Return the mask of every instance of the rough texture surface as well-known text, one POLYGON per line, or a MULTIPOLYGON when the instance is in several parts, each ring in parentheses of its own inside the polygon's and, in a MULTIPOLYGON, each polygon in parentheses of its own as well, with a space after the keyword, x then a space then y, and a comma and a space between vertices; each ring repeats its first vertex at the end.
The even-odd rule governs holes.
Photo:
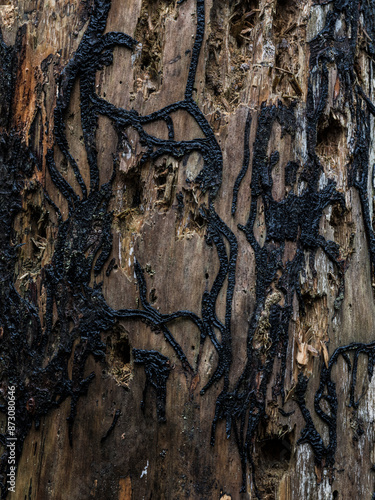
POLYGON ((373 224, 375 90, 373 77, 375 50, 375 5, 357 0, 307 2, 300 0, 180 0, 127 0, 49 3, 42 1, 0 4, 2 35, 0 42, 0 291, 1 393, 2 497, 7 497, 6 475, 8 471, 6 404, 8 386, 16 386, 17 478, 15 499, 88 498, 125 500, 143 498, 371 499, 374 493, 375 387, 374 293, 375 239, 373 224))

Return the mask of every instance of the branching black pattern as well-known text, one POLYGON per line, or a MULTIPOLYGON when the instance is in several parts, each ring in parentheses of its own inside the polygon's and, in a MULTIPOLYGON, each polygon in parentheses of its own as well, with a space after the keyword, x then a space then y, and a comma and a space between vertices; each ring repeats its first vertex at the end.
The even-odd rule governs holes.
MULTIPOLYGON (((344 93, 350 109, 351 120, 355 124, 356 130, 352 161, 349 165, 349 187, 354 186, 359 194, 369 249, 370 260, 374 272, 375 239, 371 220, 367 186, 369 173, 370 133, 370 114, 375 115, 375 107, 358 84, 358 77, 355 66, 360 14, 363 14, 366 33, 374 40, 375 30, 375 12, 374 5, 355 1, 336 0, 328 13, 325 26, 310 43, 310 75, 307 102, 308 133, 309 139, 307 143, 310 157, 316 159, 315 151, 317 140, 317 132, 319 119, 327 103, 328 95, 328 65, 334 63, 337 68, 340 81, 344 86, 344 93), (346 25, 344 38, 335 35, 335 24, 344 15, 346 25), (318 89, 319 94, 313 90, 313 78, 319 82, 318 89)), ((356 408, 358 404, 354 397, 359 354, 366 354, 368 358, 368 378, 372 379, 374 360, 374 342, 367 344, 355 343, 336 349, 331 356, 327 367, 323 365, 320 378, 320 384, 315 396, 314 408, 318 416, 328 426, 329 442, 327 447, 316 428, 310 413, 305 404, 305 396, 308 380, 304 376, 300 375, 296 391, 296 399, 306 423, 299 442, 309 443, 314 451, 316 465, 329 467, 333 476, 333 468, 337 443, 337 418, 338 400, 334 382, 331 377, 333 367, 341 355, 352 373, 350 385, 350 406, 356 408), (323 399, 328 404, 329 412, 324 411, 320 404, 323 399), (354 356, 353 367, 349 356, 352 352, 354 356)), ((305 169, 308 181, 314 178, 314 164, 305 169)), ((371 58, 374 52, 374 45, 372 41, 366 47, 371 58)), ((338 249, 331 245, 328 250, 334 258, 338 249)), ((339 274, 343 276, 343 268, 339 274)))
MULTIPOLYGON (((222 153, 213 131, 193 98, 195 78, 205 27, 205 0, 196 0, 197 26, 184 99, 146 116, 114 106, 95 92, 95 72, 112 63, 114 47, 119 46, 132 50, 137 43, 132 37, 118 32, 104 33, 110 6, 110 0, 96 0, 89 24, 76 52, 61 74, 54 117, 55 144, 73 170, 80 192, 76 192, 61 174, 51 148, 46 155, 49 173, 56 188, 67 201, 69 212, 65 221, 46 193, 46 200, 58 214, 58 238, 51 264, 43 268, 43 284, 47 291, 45 327, 41 325, 36 304, 22 298, 14 287, 14 269, 18 248, 12 244, 12 228, 15 215, 20 211, 20 185, 31 174, 36 160, 14 135, 3 136, 0 143, 1 213, 0 305, 2 336, 1 378, 5 384, 15 384, 17 393, 17 460, 21 455, 23 443, 33 423, 38 427, 41 417, 70 397, 71 411, 68 419, 70 443, 79 398, 85 394, 94 375, 83 377, 88 355, 104 360, 106 347, 100 335, 122 319, 140 320, 161 333, 172 347, 185 370, 194 373, 183 350, 171 333, 169 323, 181 319, 192 321, 199 328, 201 345, 209 339, 218 353, 218 364, 213 375, 201 392, 202 396, 215 383, 223 383, 213 417, 211 441, 214 445, 218 420, 225 420, 227 436, 234 434, 241 459, 243 478, 242 490, 246 491, 248 466, 256 483, 252 450, 257 431, 266 411, 266 394, 277 358, 281 362, 273 392, 283 400, 290 321, 293 313, 293 296, 297 295, 302 313, 304 308, 300 288, 300 274, 305 265, 305 253, 309 252, 312 266, 316 251, 320 248, 334 265, 340 281, 337 292, 337 308, 344 293, 344 262, 339 259, 339 246, 319 235, 319 224, 326 206, 337 204, 345 211, 344 198, 332 180, 319 189, 322 167, 316 152, 319 121, 326 106, 328 97, 328 64, 336 64, 357 130, 352 162, 349 167, 350 183, 359 193, 368 241, 371 263, 375 266, 375 238, 372 228, 367 190, 370 142, 370 114, 375 115, 375 107, 357 82, 354 67, 359 15, 363 13, 368 35, 375 41, 375 7, 367 2, 335 0, 328 14, 325 26, 311 43, 310 76, 306 106, 307 162, 289 162, 285 167, 285 180, 290 189, 282 201, 276 201, 272 194, 272 170, 279 161, 278 150, 267 156, 274 123, 279 123, 283 134, 294 138, 297 125, 293 106, 262 104, 257 117, 256 134, 252 152, 251 202, 247 222, 239 226, 256 256, 256 304, 250 320, 246 348, 247 359, 244 370, 232 387, 229 377, 232 361, 232 305, 238 249, 236 236, 215 211, 215 199, 222 183, 222 153), (194 181, 208 196, 208 206, 200 208, 207 227, 207 244, 214 245, 221 265, 211 289, 203 294, 201 318, 187 309, 164 315, 149 304, 142 266, 136 260, 135 269, 142 309, 113 310, 105 301, 100 282, 90 286, 92 273, 96 278, 104 268, 112 250, 111 215, 108 208, 116 172, 116 159, 110 181, 100 186, 96 142, 99 115, 108 117, 120 138, 125 128, 133 127, 146 151, 139 164, 168 155, 178 159, 199 151, 204 165, 194 181), (89 186, 85 184, 77 162, 69 151, 64 121, 75 82, 79 82, 82 131, 90 176, 89 186), (193 117, 204 137, 176 142, 172 112, 182 111, 193 117), (166 121, 169 139, 164 140, 147 133, 144 126, 158 120, 166 121), (259 203, 263 205, 266 231, 264 244, 257 240, 255 228, 259 203), (225 321, 221 322, 216 313, 216 302, 223 288, 226 294, 225 321), (346 41, 335 38, 334 25, 343 14, 346 20, 346 41), (292 260, 282 263, 286 242, 296 243, 296 252, 292 260), (258 338, 266 316, 266 344, 259 344, 258 338), (58 335, 59 345, 51 355, 50 340, 58 335), (68 362, 74 350, 72 377, 68 373, 68 362), (53 321, 53 309, 57 309, 58 321, 53 321), (15 157, 7 151, 18 151, 15 157)), ((341 354, 352 372, 350 405, 358 405, 354 395, 359 353, 366 353, 369 359, 369 378, 373 373, 375 345, 354 343, 336 350, 321 373, 320 385, 315 397, 315 411, 329 428, 329 445, 325 446, 304 401, 308 380, 301 374, 296 391, 296 400, 306 422, 300 441, 311 444, 318 465, 334 466, 336 447, 337 397, 331 369, 341 354), (329 404, 330 413, 325 412, 319 404, 323 399, 329 404), (348 356, 354 352, 353 367, 348 356)), ((143 364, 147 376, 142 408, 148 386, 152 385, 156 392, 158 421, 164 422, 167 382, 171 367, 167 358, 158 352, 133 349, 135 364, 143 364)), ((233 189, 232 216, 236 213, 238 192, 250 162, 250 130, 253 117, 249 110, 244 129, 244 148, 243 163, 233 189)), ((1 84, 10 93, 13 52, 0 40, 5 79, 1 84)), ((6 496, 7 451, 1 457, 2 495, 6 496)), ((119 410, 103 440, 111 433, 120 415, 119 410)), ((374 58, 374 46, 372 42, 367 47, 374 58)), ((108 276, 114 264, 112 260, 107 269, 108 276)), ((182 196, 177 194, 179 205, 183 205, 182 196)), ((1 443, 6 443, 6 435, 1 435, 1 443)), ((10 99, 0 105, 9 107, 10 99)))
MULTIPOLYGON (((43 269, 43 284, 47 291, 45 329, 41 326, 36 306, 21 298, 13 286, 13 270, 17 253, 10 241, 14 217, 20 211, 20 201, 14 194, 21 190, 11 179, 31 174, 29 162, 25 161, 25 152, 18 158, 7 158, 6 152, 11 140, 3 137, 2 174, 10 185, 2 192, 3 224, 1 236, 4 243, 2 302, 2 381, 16 384, 17 402, 17 460, 21 454, 24 440, 34 421, 37 428, 41 417, 70 397, 71 411, 68 419, 70 443, 74 442, 72 432, 78 400, 85 393, 94 374, 84 378, 84 371, 87 358, 91 353, 97 360, 104 359, 106 346, 101 340, 100 333, 109 329, 121 318, 141 320, 162 333, 173 348, 186 370, 193 371, 184 353, 168 328, 168 323, 181 318, 190 319, 199 327, 203 343, 207 333, 213 340, 214 336, 211 318, 202 320, 190 311, 178 311, 169 315, 161 314, 148 303, 146 286, 141 266, 136 262, 135 267, 143 309, 114 310, 107 305, 103 296, 100 283, 90 287, 92 271, 96 277, 102 270, 110 254, 112 246, 111 222, 113 215, 107 211, 116 172, 115 160, 111 180, 100 187, 96 145, 96 137, 99 115, 107 116, 119 131, 131 125, 139 134, 141 143, 148 149, 141 161, 155 160, 166 153, 179 159, 195 150, 204 158, 204 167, 196 179, 202 190, 209 192, 210 206, 206 216, 213 229, 213 237, 224 253, 221 233, 228 237, 228 231, 213 209, 213 200, 221 184, 222 168, 222 155, 211 128, 192 97, 196 69, 204 32, 204 0, 197 0, 199 19, 186 90, 185 99, 148 116, 139 116, 135 111, 116 108, 95 94, 95 74, 101 68, 112 63, 112 51, 115 46, 123 46, 131 50, 137 41, 122 33, 104 33, 110 5, 109 1, 97 0, 86 31, 75 54, 62 73, 58 83, 58 95, 54 116, 54 129, 55 143, 73 170, 82 193, 76 192, 64 178, 55 163, 53 149, 46 153, 48 170, 56 188, 67 201, 69 212, 68 218, 64 221, 59 210, 46 193, 46 200, 58 214, 58 236, 52 263, 43 269), (64 119, 76 81, 80 85, 81 117, 83 136, 90 176, 90 185, 86 186, 76 161, 70 153, 66 136, 64 119), (193 117, 206 137, 190 141, 175 141, 171 113, 181 109, 193 117), (166 121, 170 138, 165 142, 146 133, 143 125, 161 119, 166 121), (59 344, 46 366, 44 362, 48 356, 49 342, 58 333, 59 344), (68 362, 74 349, 72 377, 68 373, 68 362), (53 322, 53 308, 57 308, 58 322, 53 322), (8 210, 13 196, 14 210, 8 210), (78 338, 80 343, 73 347, 78 338)), ((163 402, 167 376, 164 372, 162 354, 135 352, 136 362, 144 363, 149 382, 156 385, 158 397, 158 419, 164 420, 163 402)), ((233 274, 233 255, 220 273, 211 297, 206 298, 206 307, 212 309, 230 265, 233 274)), ((12 51, 1 41, 1 49, 4 54, 4 87, 9 90, 12 74, 12 51)), ((1 460, 2 496, 6 496, 5 479, 8 465, 6 450, 1 460)), ((227 357, 230 346, 225 345, 222 356, 227 357)), ((230 315, 222 328, 228 331, 230 315)), ((231 342, 226 334, 226 343, 231 342)), ((4 103, 9 107, 10 99, 4 103)))
POLYGON ((156 351, 149 351, 137 349, 133 349, 134 361, 139 364, 143 364, 146 375, 146 384, 143 393, 143 400, 141 404, 142 410, 144 410, 147 390, 149 385, 153 386, 156 392, 156 396, 157 400, 156 404, 157 408, 157 417, 159 422, 165 422, 166 420, 165 414, 166 396, 166 383, 170 373, 171 367, 168 358, 156 351))
POLYGON ((308 379, 300 374, 296 392, 296 399, 306 423, 306 425, 299 440, 300 444, 306 442, 310 444, 314 452, 316 464, 321 467, 325 460, 326 466, 332 468, 335 462, 335 453, 337 445, 337 398, 336 385, 332 379, 332 369, 341 355, 351 372, 350 391, 350 407, 357 408, 359 404, 359 400, 355 400, 355 390, 358 365, 358 361, 360 354, 365 354, 368 358, 368 376, 371 381, 374 367, 375 343, 373 342, 368 344, 356 343, 341 347, 335 350, 330 359, 327 367, 323 364, 320 379, 320 385, 315 395, 314 408, 316 412, 323 422, 328 426, 329 436, 329 441, 328 446, 325 446, 323 440, 317 431, 313 423, 310 412, 306 407, 305 398, 308 379), (328 403, 329 412, 323 410, 321 406, 321 401, 328 403), (349 354, 354 353, 354 361, 352 365, 349 354))

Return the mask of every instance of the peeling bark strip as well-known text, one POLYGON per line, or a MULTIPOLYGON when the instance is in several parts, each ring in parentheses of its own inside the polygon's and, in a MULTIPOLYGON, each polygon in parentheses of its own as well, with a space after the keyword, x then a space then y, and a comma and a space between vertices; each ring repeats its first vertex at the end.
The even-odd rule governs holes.
MULTIPOLYGON (((335 0, 306 7, 293 0, 265 3, 251 0, 237 3, 194 1, 129 2, 139 18, 133 32, 147 40, 143 47, 132 34, 106 30, 111 21, 111 2, 96 0, 92 6, 82 6, 81 35, 65 67, 55 70, 56 88, 43 102, 34 71, 35 108, 22 122, 18 99, 21 70, 25 61, 27 28, 20 28, 13 48, 0 39, 1 72, 0 203, 0 280, 1 395, 5 402, 9 385, 16 387, 16 438, 17 481, 25 484, 33 473, 24 461, 32 443, 59 411, 70 405, 67 430, 72 455, 86 438, 75 423, 91 403, 102 412, 99 395, 109 387, 117 394, 109 419, 94 417, 96 442, 91 443, 97 457, 112 439, 118 451, 123 440, 130 443, 123 462, 106 474, 117 486, 92 485, 86 490, 69 489, 71 497, 124 498, 149 496, 173 498, 239 498, 239 490, 248 498, 370 498, 372 494, 373 379, 375 348, 371 318, 353 320, 345 310, 370 291, 375 270, 375 237, 373 229, 374 123, 373 85, 375 25, 375 5, 370 2, 335 0), (201 308, 194 311, 190 297, 160 279, 145 255, 147 228, 172 215, 172 256, 191 239, 206 238, 183 278, 194 283, 188 293, 198 299, 201 308), (188 65, 180 99, 166 105, 162 92, 166 68, 161 48, 153 59, 147 50, 156 49, 163 38, 155 31, 161 11, 168 22, 187 22, 188 15, 194 18, 195 31, 191 48, 168 59, 169 66, 180 65, 175 77, 180 84, 183 64, 188 65), (124 89, 126 106, 111 101, 97 82, 115 69, 114 58, 126 52, 129 74, 138 75, 139 90, 124 89), (230 155, 223 134, 232 113, 240 123, 231 145, 240 142, 242 158, 228 169, 230 155), (303 85, 295 57, 301 35, 290 34, 305 27, 310 11, 306 32, 310 58, 303 85), (356 277, 353 239, 367 247, 370 265, 356 277), (240 281, 253 290, 252 302, 237 308, 240 281), (138 297, 122 295, 118 276, 136 283, 138 297), (162 433, 177 426, 177 408, 183 407, 183 419, 176 443, 162 433), (241 64, 230 77, 217 74, 227 57, 241 64), (358 464, 367 468, 365 490, 360 476, 344 468, 358 464), (137 429, 143 429, 147 457, 138 455, 137 429), (263 54, 260 62, 241 62, 250 49, 263 54), (195 278, 197 263, 208 255, 209 262, 203 262, 205 276, 195 278), (250 255, 255 269, 243 268, 244 255, 250 255), (106 128, 114 134, 108 145, 102 138, 106 128), (83 131, 77 145, 72 144, 76 128, 83 131), (146 429, 156 421, 157 440, 146 429), (352 429, 352 439, 340 431, 345 424, 352 429), (355 234, 354 222, 364 230, 365 238, 355 234), (123 271, 122 260, 129 261, 130 274, 123 271), (176 467, 177 472, 168 472, 164 460, 176 467), (121 230, 127 235, 124 259, 121 230), (260 81, 263 86, 255 98, 252 93, 260 81), (200 85, 204 60, 205 89, 200 85), (204 434, 210 428, 211 450, 204 434), (317 483, 306 470, 314 467, 317 483), (186 452, 184 440, 195 444, 186 452), (104 151, 115 146, 104 162, 104 151), (239 332, 247 321, 247 335, 239 332), (142 95, 149 107, 138 104, 142 95), (191 468, 185 475, 184 458, 191 468), (153 453, 148 438, 156 442, 153 453), (247 104, 241 115, 239 103, 247 104), (209 104, 202 104, 204 91, 209 104)), ((59 498, 38 476, 28 483, 28 498, 59 498)), ((3 452, 0 465, 2 499, 7 496, 6 480, 9 469, 6 432, 0 435, 3 452)), ((40 65, 46 80, 50 64, 55 55, 49 54, 40 65)), ((168 267, 168 242, 164 242, 163 266, 168 267)), ((155 238, 151 253, 156 253, 163 235, 155 238)), ((172 263, 172 275, 186 264, 172 263)), ((118 459, 113 455, 98 462, 109 464, 118 459)))

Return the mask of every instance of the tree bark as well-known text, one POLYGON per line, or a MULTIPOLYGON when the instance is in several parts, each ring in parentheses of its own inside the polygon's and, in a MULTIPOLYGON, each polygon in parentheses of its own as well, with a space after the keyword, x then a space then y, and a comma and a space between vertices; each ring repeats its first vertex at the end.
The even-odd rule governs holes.
POLYGON ((357 0, 305 2, 298 0, 183 0, 127 0, 50 3, 32 0, 0 5, 2 36, 0 43, 0 229, 1 447, 2 498, 29 499, 246 499, 335 499, 374 498, 375 389, 374 292, 375 237, 373 229, 374 194, 374 115, 375 5, 357 0), (15 443, 15 493, 10 489, 11 443, 15 443), (9 411, 13 385, 16 411, 14 435, 9 411))

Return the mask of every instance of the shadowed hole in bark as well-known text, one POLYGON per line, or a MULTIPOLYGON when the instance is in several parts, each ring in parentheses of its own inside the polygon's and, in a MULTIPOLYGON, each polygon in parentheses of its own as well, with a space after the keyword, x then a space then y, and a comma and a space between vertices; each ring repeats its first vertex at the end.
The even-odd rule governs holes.
POLYGON ((32 123, 30 127, 29 134, 30 141, 37 157, 39 163, 42 161, 43 153, 43 142, 42 140, 44 129, 41 112, 39 108, 36 113, 32 123))
POLYGON ((256 17, 258 12, 259 2, 256 0, 248 0, 236 3, 230 18, 230 32, 231 36, 235 39, 238 45, 241 46, 246 42, 246 35, 251 32, 251 31, 254 26, 254 21, 256 17))
POLYGON ((135 172, 130 173, 124 180, 124 189, 123 196, 124 206, 131 209, 137 208, 141 205, 143 197, 143 188, 141 180, 141 176, 135 172))
POLYGON ((274 17, 274 34, 277 40, 281 36, 279 35, 291 33, 296 27, 295 19, 299 9, 299 4, 298 0, 278 0, 276 7, 276 14, 274 17))
POLYGON ((124 364, 126 364, 130 363, 130 346, 129 342, 127 338, 125 338, 116 343, 116 347, 115 345, 116 355, 120 361, 124 364))
POLYGON ((262 500, 274 500, 276 492, 282 478, 289 467, 292 457, 292 453, 293 431, 280 437, 273 436, 268 439, 263 440, 260 444, 257 463, 257 481, 258 487, 262 500))
POLYGON ((322 160, 337 156, 339 151, 340 142, 342 138, 344 133, 344 129, 341 125, 339 121, 330 115, 329 120, 322 122, 318 125, 317 138, 317 144, 316 151, 322 160))
POLYGON ((107 337, 106 343, 107 349, 107 360, 109 368, 109 372, 117 382, 120 385, 127 388, 129 383, 133 376, 132 369, 133 362, 131 353, 132 349, 129 340, 127 331, 121 326, 115 327, 111 335, 107 337))
POLYGON ((152 305, 156 302, 158 297, 157 297, 155 288, 152 288, 150 291, 149 300, 152 305))
POLYGON ((277 467, 283 466, 290 461, 291 455, 291 448, 289 440, 286 436, 282 439, 275 438, 267 440, 261 445, 260 455, 264 461, 277 467))

